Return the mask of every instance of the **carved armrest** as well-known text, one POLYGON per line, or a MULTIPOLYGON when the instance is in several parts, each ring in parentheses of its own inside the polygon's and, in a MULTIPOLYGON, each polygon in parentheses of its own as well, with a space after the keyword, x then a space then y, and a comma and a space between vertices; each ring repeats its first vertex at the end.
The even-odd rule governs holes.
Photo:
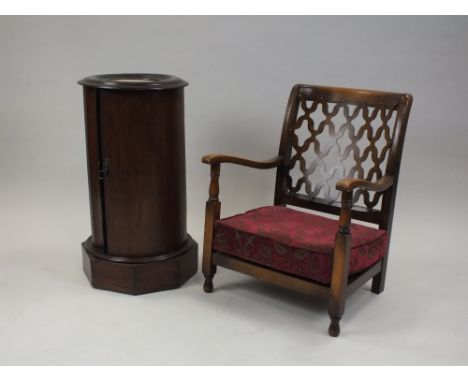
POLYGON ((212 154, 208 154, 202 157, 202 162, 210 165, 214 165, 224 163, 231 163, 243 166, 260 169, 269 169, 278 167, 282 163, 283 157, 281 156, 277 156, 267 160, 263 161, 257 161, 235 156, 225 154, 213 153, 212 154))
POLYGON ((378 180, 374 182, 368 181, 363 179, 355 178, 345 178, 338 181, 336 185, 336 189, 342 191, 350 192, 354 190, 359 188, 378 192, 382 192, 390 188, 393 184, 393 176, 387 175, 382 177, 378 180))

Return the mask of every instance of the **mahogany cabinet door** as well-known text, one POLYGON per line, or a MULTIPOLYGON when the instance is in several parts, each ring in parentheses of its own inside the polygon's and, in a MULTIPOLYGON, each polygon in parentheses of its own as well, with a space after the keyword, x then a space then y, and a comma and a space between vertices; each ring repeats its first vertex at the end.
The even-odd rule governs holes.
POLYGON ((175 250, 181 246, 185 240, 186 232, 185 157, 183 88, 163 91, 128 91, 100 90, 100 120, 102 165, 106 167, 102 182, 104 202, 105 230, 107 252, 116 256, 146 256, 175 250))

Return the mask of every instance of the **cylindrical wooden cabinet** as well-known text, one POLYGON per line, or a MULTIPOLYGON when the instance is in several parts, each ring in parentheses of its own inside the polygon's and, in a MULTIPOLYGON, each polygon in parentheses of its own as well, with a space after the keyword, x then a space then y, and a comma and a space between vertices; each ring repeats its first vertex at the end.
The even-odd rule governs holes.
POLYGON ((132 294, 140 294, 179 287, 197 271, 197 243, 186 233, 186 198, 183 88, 189 83, 177 77, 157 74, 116 74, 87 77, 78 82, 84 87, 84 99, 89 189, 91 210, 92 236, 82 244, 84 269, 87 276, 94 287, 132 294))

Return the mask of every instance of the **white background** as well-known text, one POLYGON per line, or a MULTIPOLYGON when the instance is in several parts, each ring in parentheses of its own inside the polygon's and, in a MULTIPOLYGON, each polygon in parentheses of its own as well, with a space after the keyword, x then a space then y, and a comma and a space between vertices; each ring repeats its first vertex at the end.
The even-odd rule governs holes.
MULTIPOLYGON (((0 253, 0 364, 467 364, 468 262, 464 248, 467 215, 468 165, 466 114, 468 75, 468 23, 465 17, 0 17, 0 227, 2 247, 0 253), (315 300, 221 269, 215 277, 216 294, 206 295, 201 292, 202 277, 198 274, 179 290, 134 297, 92 289, 81 269, 80 243, 90 234, 82 94, 76 81, 87 75, 120 72, 151 72, 178 75, 191 83, 185 92, 186 112, 188 231, 201 246, 204 208, 208 183, 208 168, 200 163, 201 155, 213 151, 235 153, 262 160, 276 155, 287 96, 295 82, 409 92, 415 97, 404 151, 395 216, 386 291, 378 297, 364 287, 349 299, 342 323, 342 334, 337 340, 327 336, 328 318, 325 301, 315 300)), ((228 164, 221 169, 221 197, 224 216, 273 202, 274 171, 237 168, 228 164)))

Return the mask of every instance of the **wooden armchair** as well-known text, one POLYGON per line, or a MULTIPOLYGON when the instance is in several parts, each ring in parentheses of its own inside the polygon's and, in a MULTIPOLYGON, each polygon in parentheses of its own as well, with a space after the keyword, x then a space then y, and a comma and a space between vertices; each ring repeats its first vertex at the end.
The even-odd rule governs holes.
POLYGON ((329 335, 336 337, 340 332, 339 322, 343 314, 346 297, 372 278, 372 292, 378 294, 384 290, 389 245, 402 151, 406 127, 412 103, 412 96, 408 94, 306 85, 296 85, 292 89, 285 115, 278 156, 265 161, 256 161, 223 154, 210 154, 203 157, 202 162, 211 165, 211 179, 206 210, 202 271, 205 277, 204 292, 213 292, 213 277, 219 265, 305 294, 325 293, 328 297, 330 318, 329 335), (259 169, 277 168, 274 205, 260 208, 220 220, 219 181, 221 163, 231 163, 259 169), (286 205, 339 215, 339 220, 287 207, 286 205), (351 223, 351 219, 372 223, 375 227, 351 223))

